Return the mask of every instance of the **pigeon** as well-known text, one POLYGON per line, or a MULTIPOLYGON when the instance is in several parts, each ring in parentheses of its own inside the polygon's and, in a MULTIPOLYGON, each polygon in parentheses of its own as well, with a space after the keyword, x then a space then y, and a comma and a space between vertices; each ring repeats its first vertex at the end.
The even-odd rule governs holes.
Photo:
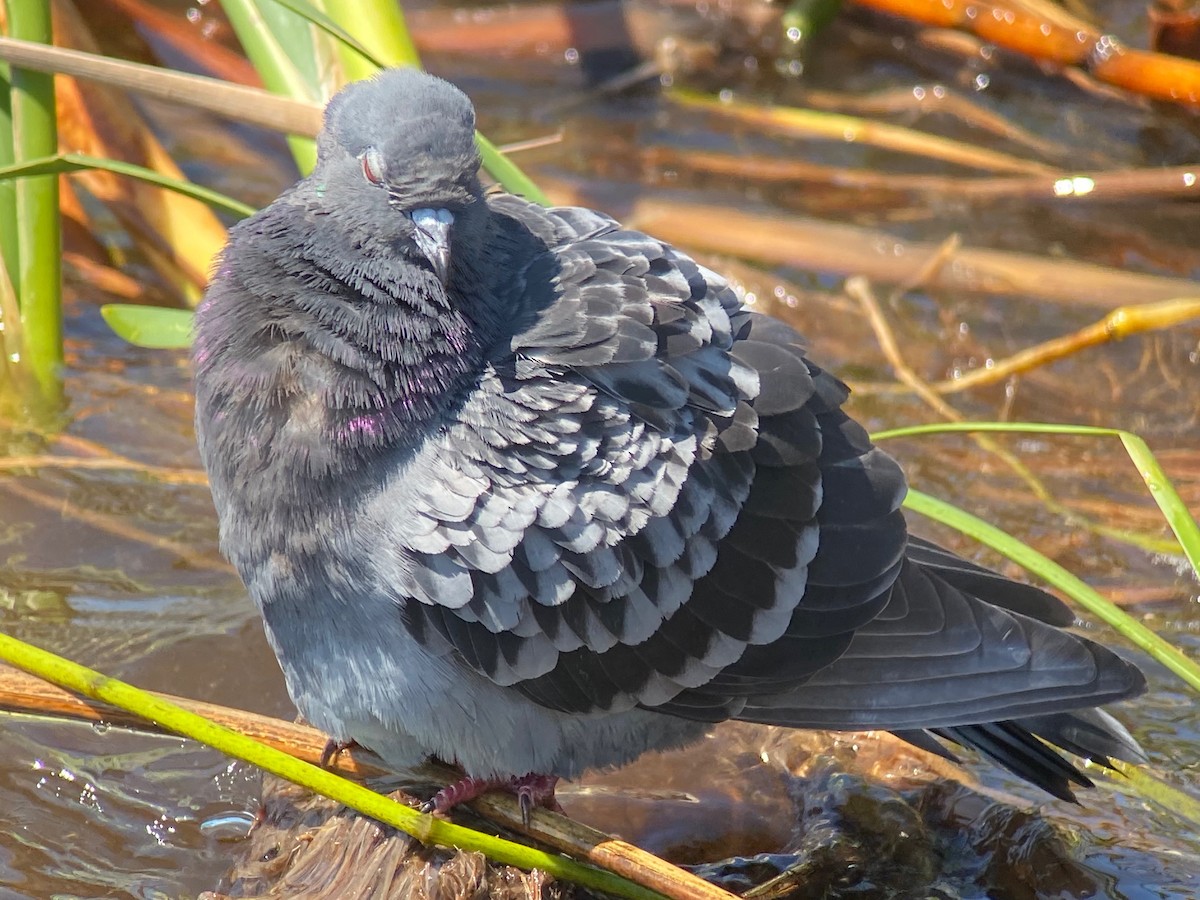
POLYGON ((900 468, 843 409, 849 389, 811 359, 804 339, 786 323, 746 308, 726 280, 675 248, 590 209, 545 207, 481 185, 472 104, 455 86, 415 69, 391 69, 345 88, 327 105, 314 171, 234 229, 195 319, 196 434, 219 519, 221 544, 256 603, 296 707, 337 746, 355 742, 399 768, 432 756, 460 766, 465 778, 430 801, 440 811, 495 787, 515 791, 524 806, 552 805, 555 781, 696 741, 722 720, 833 730, 882 729, 945 757, 955 744, 974 749, 1059 798, 1089 780, 1045 741, 1092 761, 1144 760, 1139 744, 1100 705, 1134 696, 1146 688, 1138 667, 1068 629, 1074 616, 1062 602, 909 534, 901 507, 907 484, 900 468))

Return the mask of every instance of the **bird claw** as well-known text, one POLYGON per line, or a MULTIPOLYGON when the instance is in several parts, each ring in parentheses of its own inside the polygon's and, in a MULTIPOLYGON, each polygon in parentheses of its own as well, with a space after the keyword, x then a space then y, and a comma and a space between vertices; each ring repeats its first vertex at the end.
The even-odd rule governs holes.
POLYGON ((457 806, 471 801, 493 790, 502 790, 516 795, 524 827, 529 827, 533 810, 539 806, 557 812, 563 811, 555 796, 555 790, 559 777, 534 773, 529 773, 523 776, 515 776, 508 778, 476 778, 468 776, 440 790, 421 806, 421 811, 427 813, 445 813, 457 806))
POLYGON ((340 741, 330 738, 326 743, 322 751, 319 761, 320 768, 328 769, 334 758, 344 751, 359 746, 353 739, 346 741, 340 741))
POLYGON ((530 773, 524 776, 514 777, 508 781, 507 788, 516 794, 523 824, 528 829, 533 811, 538 806, 562 813, 562 808, 555 796, 555 790, 559 777, 530 773))

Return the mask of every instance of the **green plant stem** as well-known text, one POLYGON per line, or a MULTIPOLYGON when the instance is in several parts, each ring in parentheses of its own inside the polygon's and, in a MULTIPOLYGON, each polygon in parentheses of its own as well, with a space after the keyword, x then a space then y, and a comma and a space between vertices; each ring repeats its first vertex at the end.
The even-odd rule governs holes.
MULTIPOLYGON (((274 93, 293 98, 321 102, 321 98, 315 85, 310 84, 266 22, 262 11, 254 0, 221 0, 221 5, 243 48, 268 89, 274 93)), ((311 171, 316 161, 316 141, 290 134, 287 139, 298 167, 303 174, 311 171)))
POLYGON ((496 837, 492 837, 419 812, 314 765, 302 761, 127 684, 23 642, 8 635, 0 634, 0 659, 66 689, 139 715, 167 730, 195 740, 342 803, 427 843, 483 853, 493 860, 527 869, 537 868, 556 877, 633 900, 663 900, 662 895, 606 871, 496 837))
MULTIPOLYGON (((0 256, 15 291, 19 292, 18 276, 19 258, 19 246, 17 242, 15 184, 5 183, 0 185, 0 256)), ((14 139, 11 112, 11 67, 6 63, 0 63, 0 167, 9 166, 14 162, 14 139)))
POLYGON ((400 3, 395 0, 326 0, 326 5, 335 20, 367 49, 373 58, 367 58, 344 42, 339 42, 339 52, 348 82, 369 77, 378 69, 377 61, 387 66, 401 65, 421 67, 419 55, 408 31, 400 3))
MULTIPOLYGON (((61 293, 61 236, 57 176, 45 175, 18 181, 15 186, 18 262, 13 279, 20 297, 25 359, 49 399, 57 398, 61 391, 61 368, 63 360, 61 293)), ((11 73, 11 104, 14 162, 53 155, 58 150, 53 76, 14 68, 11 73)), ((44 43, 52 43, 49 2, 24 1, 7 4, 11 36, 44 43)))

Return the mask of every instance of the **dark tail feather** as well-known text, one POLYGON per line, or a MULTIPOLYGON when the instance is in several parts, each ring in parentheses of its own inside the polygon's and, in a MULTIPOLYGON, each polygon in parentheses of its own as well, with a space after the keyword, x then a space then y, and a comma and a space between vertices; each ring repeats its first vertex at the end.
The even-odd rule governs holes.
POLYGON ((938 729, 933 732, 959 744, 975 748, 989 758, 1026 780, 1060 799, 1071 801, 1075 800, 1071 784, 1091 788, 1092 782, 1068 761, 1015 722, 1003 722, 938 729))
POLYGON ((1092 782, 1072 764, 1039 738, 1090 761, 1110 766, 1113 758, 1134 762, 1146 761, 1144 752, 1125 728, 1109 715, 1098 709, 1083 709, 1003 722, 932 729, 928 731, 906 730, 894 732, 911 744, 954 761, 955 755, 932 737, 936 735, 961 746, 971 747, 1005 768, 1058 798, 1075 802, 1071 786, 1092 787, 1092 782))
POLYGON ((1021 726, 1062 749, 1094 762, 1107 766, 1113 758, 1134 763, 1142 763, 1148 761, 1144 751, 1121 723, 1101 709, 1084 709, 1018 719, 1021 726))

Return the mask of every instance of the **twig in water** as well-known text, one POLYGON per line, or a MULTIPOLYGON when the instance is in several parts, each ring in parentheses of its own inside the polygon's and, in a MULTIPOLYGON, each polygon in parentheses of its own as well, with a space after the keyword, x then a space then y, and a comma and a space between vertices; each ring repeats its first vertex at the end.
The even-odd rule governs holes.
MULTIPOLYGON (((1137 334, 1165 329, 1200 318, 1200 298, 1178 298, 1134 307, 1119 307, 1098 321, 1075 332, 1032 346, 1001 360, 995 360, 986 368, 972 370, 958 377, 926 384, 934 393, 942 395, 993 384, 1057 361, 1091 347, 1124 339, 1137 334)), ((905 385, 855 385, 855 391, 866 395, 906 392, 913 389, 906 381, 905 385)), ((1168 373, 1163 372, 1164 377, 1170 381, 1168 373)))
POLYGON ((16 496, 28 502, 61 514, 65 518, 72 519, 121 538, 143 544, 156 550, 174 554, 187 564, 196 568, 214 571, 231 572, 232 568, 226 561, 213 553, 199 552, 184 544, 152 533, 115 517, 90 510, 81 509, 62 498, 48 496, 13 479, 2 479, 0 483, 0 490, 16 496))

